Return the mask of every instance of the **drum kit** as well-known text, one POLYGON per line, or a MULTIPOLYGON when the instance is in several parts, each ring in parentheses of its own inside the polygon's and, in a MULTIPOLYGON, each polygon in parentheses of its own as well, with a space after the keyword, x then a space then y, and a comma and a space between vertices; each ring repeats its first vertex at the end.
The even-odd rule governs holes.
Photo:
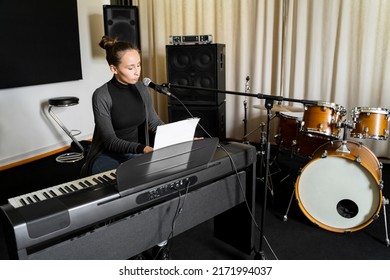
MULTIPOLYGON (((295 187, 289 203, 295 197, 301 210, 307 218, 320 227, 327 230, 340 233, 357 231, 369 225, 378 215, 383 204, 386 230, 386 244, 390 244, 387 235, 387 227, 385 205, 389 201, 382 196, 383 183, 382 178, 382 165, 374 153, 359 141, 364 139, 381 140, 387 140, 389 136, 388 124, 390 116, 390 110, 382 108, 356 107, 350 111, 351 120, 346 119, 347 111, 343 106, 334 103, 319 101, 304 105, 304 109, 280 105, 273 108, 279 120, 278 132, 275 136, 275 141, 280 149, 291 151, 291 155, 307 158, 308 162, 300 171, 295 183, 295 187)), ((287 221, 287 213, 283 219, 287 221)))

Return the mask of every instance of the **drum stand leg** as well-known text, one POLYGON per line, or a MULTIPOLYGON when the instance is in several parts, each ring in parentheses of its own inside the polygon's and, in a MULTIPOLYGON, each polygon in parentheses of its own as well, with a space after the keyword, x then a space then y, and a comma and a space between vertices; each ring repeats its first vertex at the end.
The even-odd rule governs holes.
POLYGON ((290 209, 293 198, 295 194, 295 189, 294 189, 290 198, 290 200, 288 206, 288 207, 285 214, 283 218, 284 223, 285 222, 289 219, 287 217, 290 209))
POLYGON ((386 205, 389 204, 389 200, 387 199, 383 196, 383 209, 384 215, 385 231, 385 242, 387 247, 389 247, 390 245, 390 243, 388 235, 387 221, 386 210, 386 205))

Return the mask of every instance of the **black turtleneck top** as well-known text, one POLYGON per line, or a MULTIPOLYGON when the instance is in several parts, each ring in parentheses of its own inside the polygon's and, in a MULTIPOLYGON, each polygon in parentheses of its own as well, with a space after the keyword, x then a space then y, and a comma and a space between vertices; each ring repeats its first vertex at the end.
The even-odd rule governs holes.
POLYGON ((132 142, 140 142, 144 144, 144 136, 140 140, 138 130, 141 129, 141 135, 143 136, 143 130, 145 123, 145 105, 135 85, 126 85, 119 83, 114 77, 108 84, 108 89, 112 100, 111 117, 112 124, 117 137, 124 140, 132 142))

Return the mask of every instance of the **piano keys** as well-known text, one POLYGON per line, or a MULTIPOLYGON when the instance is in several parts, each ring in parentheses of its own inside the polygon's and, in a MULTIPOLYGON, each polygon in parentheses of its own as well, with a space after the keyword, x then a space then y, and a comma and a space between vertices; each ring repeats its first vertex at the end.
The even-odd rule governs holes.
POLYGON ((56 197, 75 192, 84 189, 99 186, 114 186, 116 183, 116 168, 102 173, 77 180, 70 182, 68 182, 51 187, 29 193, 19 196, 8 199, 9 204, 16 208, 22 207, 56 197))

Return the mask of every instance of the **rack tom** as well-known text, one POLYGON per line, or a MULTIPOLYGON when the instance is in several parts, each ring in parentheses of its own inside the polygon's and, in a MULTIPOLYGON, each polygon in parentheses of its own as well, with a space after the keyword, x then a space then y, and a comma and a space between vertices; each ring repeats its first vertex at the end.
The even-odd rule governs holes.
POLYGON ((301 132, 311 137, 333 140, 331 139, 339 139, 340 125, 342 118, 346 115, 346 111, 343 106, 333 103, 319 101, 316 105, 306 104, 302 123, 301 132))
POLYGON ((350 136, 354 138, 364 139, 387 140, 389 135, 388 123, 390 114, 388 109, 378 108, 360 107, 356 107, 352 109, 351 115, 354 123, 354 127, 351 131, 350 136))

